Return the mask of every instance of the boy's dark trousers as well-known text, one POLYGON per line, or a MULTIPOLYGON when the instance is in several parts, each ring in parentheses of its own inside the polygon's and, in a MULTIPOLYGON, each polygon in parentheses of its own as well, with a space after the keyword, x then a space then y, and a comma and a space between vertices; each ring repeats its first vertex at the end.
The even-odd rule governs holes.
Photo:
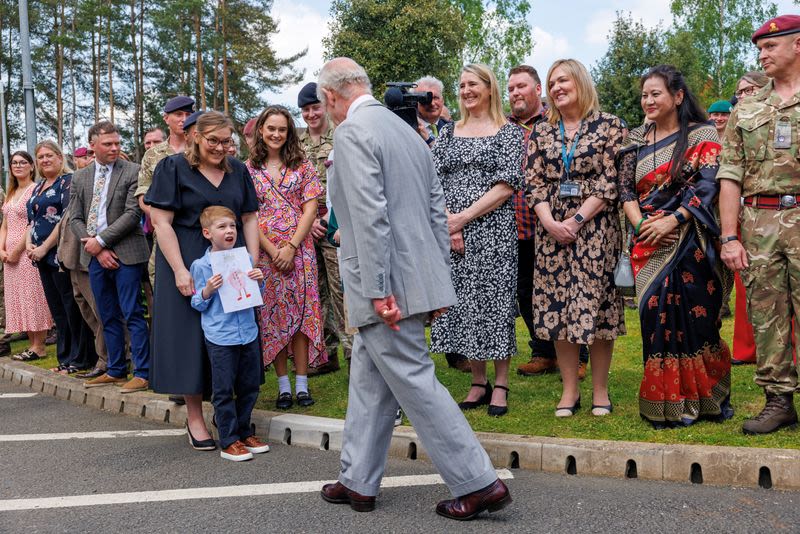
POLYGON ((258 397, 262 370, 260 363, 261 353, 258 338, 245 345, 221 346, 205 340, 211 365, 212 385, 212 403, 215 409, 214 417, 219 434, 220 447, 224 449, 238 440, 243 440, 252 435, 251 422, 251 414, 258 397))

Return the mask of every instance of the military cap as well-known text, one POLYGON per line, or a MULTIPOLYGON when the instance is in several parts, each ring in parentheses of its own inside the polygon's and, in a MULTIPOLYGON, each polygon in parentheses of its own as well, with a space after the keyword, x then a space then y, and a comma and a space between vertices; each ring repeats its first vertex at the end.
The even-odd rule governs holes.
POLYGON ((164 113, 171 113, 177 111, 182 111, 193 112, 194 110, 195 101, 191 98, 186 96, 177 96, 168 100, 163 109, 164 113))
POLYGON ((199 117, 204 114, 204 110, 200 110, 193 113, 185 119, 183 125, 184 131, 188 130, 192 126, 196 123, 199 117))
POLYGON ((255 127, 257 120, 256 118, 251 118, 245 125, 243 129, 243 135, 248 136, 249 136, 253 135, 255 127))
POLYGON ((75 157, 84 157, 88 155, 88 149, 85 147, 79 147, 74 150, 73 155, 75 157))
POLYGON ((752 42, 756 43, 758 39, 765 37, 773 37, 787 35, 800 32, 800 15, 782 15, 768 21, 755 32, 751 38, 752 42))
POLYGON ((718 100, 711 105, 708 110, 708 113, 731 113, 732 107, 730 101, 726 100, 718 100))
POLYGON ((298 107, 302 109, 304 106, 320 102, 317 96, 317 84, 314 82, 310 82, 303 87, 300 92, 298 96, 298 107))

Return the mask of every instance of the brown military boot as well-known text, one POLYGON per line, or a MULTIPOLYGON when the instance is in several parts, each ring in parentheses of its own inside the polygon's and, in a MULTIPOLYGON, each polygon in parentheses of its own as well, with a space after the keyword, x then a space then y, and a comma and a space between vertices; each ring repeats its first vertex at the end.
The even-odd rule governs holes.
POLYGON ((557 361, 553 359, 537 356, 533 356, 529 362, 524 364, 519 365, 517 370, 518 374, 525 376, 534 376, 558 371, 557 361))
POLYGON ((792 393, 779 395, 766 392, 766 404, 763 410, 759 414, 752 418, 747 420, 743 425, 743 432, 746 434, 764 434, 773 432, 783 427, 792 427, 796 426, 798 419, 797 413, 793 404, 793 397, 792 393))

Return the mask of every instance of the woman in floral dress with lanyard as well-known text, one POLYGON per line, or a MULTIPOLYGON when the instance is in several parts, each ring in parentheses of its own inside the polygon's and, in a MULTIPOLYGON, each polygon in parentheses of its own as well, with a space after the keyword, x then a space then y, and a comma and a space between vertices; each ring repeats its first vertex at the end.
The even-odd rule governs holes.
POLYGON ((317 366, 327 361, 322 332, 321 310, 317 282, 316 256, 310 231, 317 212, 317 199, 324 191, 315 168, 305 157, 296 132, 291 114, 284 107, 272 106, 260 114, 255 127, 256 136, 248 166, 258 195, 261 251, 258 265, 265 275, 260 323, 264 364, 274 363, 279 385, 279 394, 275 407, 287 410, 294 404, 288 374, 288 356, 293 355, 296 374, 296 399, 299 406, 306 407, 314 403, 307 386, 308 365, 317 366))

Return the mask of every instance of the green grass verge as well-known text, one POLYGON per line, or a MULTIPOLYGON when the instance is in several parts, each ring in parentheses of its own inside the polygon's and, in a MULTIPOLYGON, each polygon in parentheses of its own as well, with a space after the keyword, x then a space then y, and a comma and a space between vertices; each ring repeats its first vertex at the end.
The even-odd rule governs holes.
MULTIPOLYGON (((515 373, 516 365, 526 362, 529 358, 527 331, 521 319, 517 320, 517 341, 521 353, 513 358, 510 381, 509 414, 500 418, 489 417, 483 410, 468 411, 465 415, 475 431, 554 437, 691 444, 789 448, 800 448, 797 431, 783 430, 767 436, 745 436, 741 431, 742 422, 760 411, 764 399, 762 390, 753 382, 754 366, 734 366, 732 380, 732 401, 735 411, 735 418, 723 423, 701 422, 687 428, 655 431, 638 414, 638 391, 642 373, 641 338, 637 311, 628 309, 626 313, 627 335, 619 338, 615 346, 610 378, 610 392, 615 405, 612 416, 601 418, 592 416, 587 408, 591 402, 591 378, 587 377, 581 386, 585 406, 574 417, 561 419, 554 417, 554 409, 560 397, 561 384, 557 373, 535 377, 523 377, 515 373)), ((346 413, 348 376, 346 366, 339 372, 309 379, 316 404, 308 409, 293 408, 290 412, 343 419, 346 413)), ((443 355, 433 354, 439 379, 457 401, 462 400, 469 388, 470 376, 448 368, 443 355)), ((273 411, 277 388, 277 380, 273 372, 269 371, 257 407, 273 411)), ((47 358, 33 364, 45 368, 56 366, 54 347, 49 346, 47 358)), ((732 343, 733 318, 723 321, 723 338, 732 343)), ((13 343, 14 353, 23 350, 27 342, 13 343)), ((490 379, 493 383, 493 371, 490 363, 490 379)))

